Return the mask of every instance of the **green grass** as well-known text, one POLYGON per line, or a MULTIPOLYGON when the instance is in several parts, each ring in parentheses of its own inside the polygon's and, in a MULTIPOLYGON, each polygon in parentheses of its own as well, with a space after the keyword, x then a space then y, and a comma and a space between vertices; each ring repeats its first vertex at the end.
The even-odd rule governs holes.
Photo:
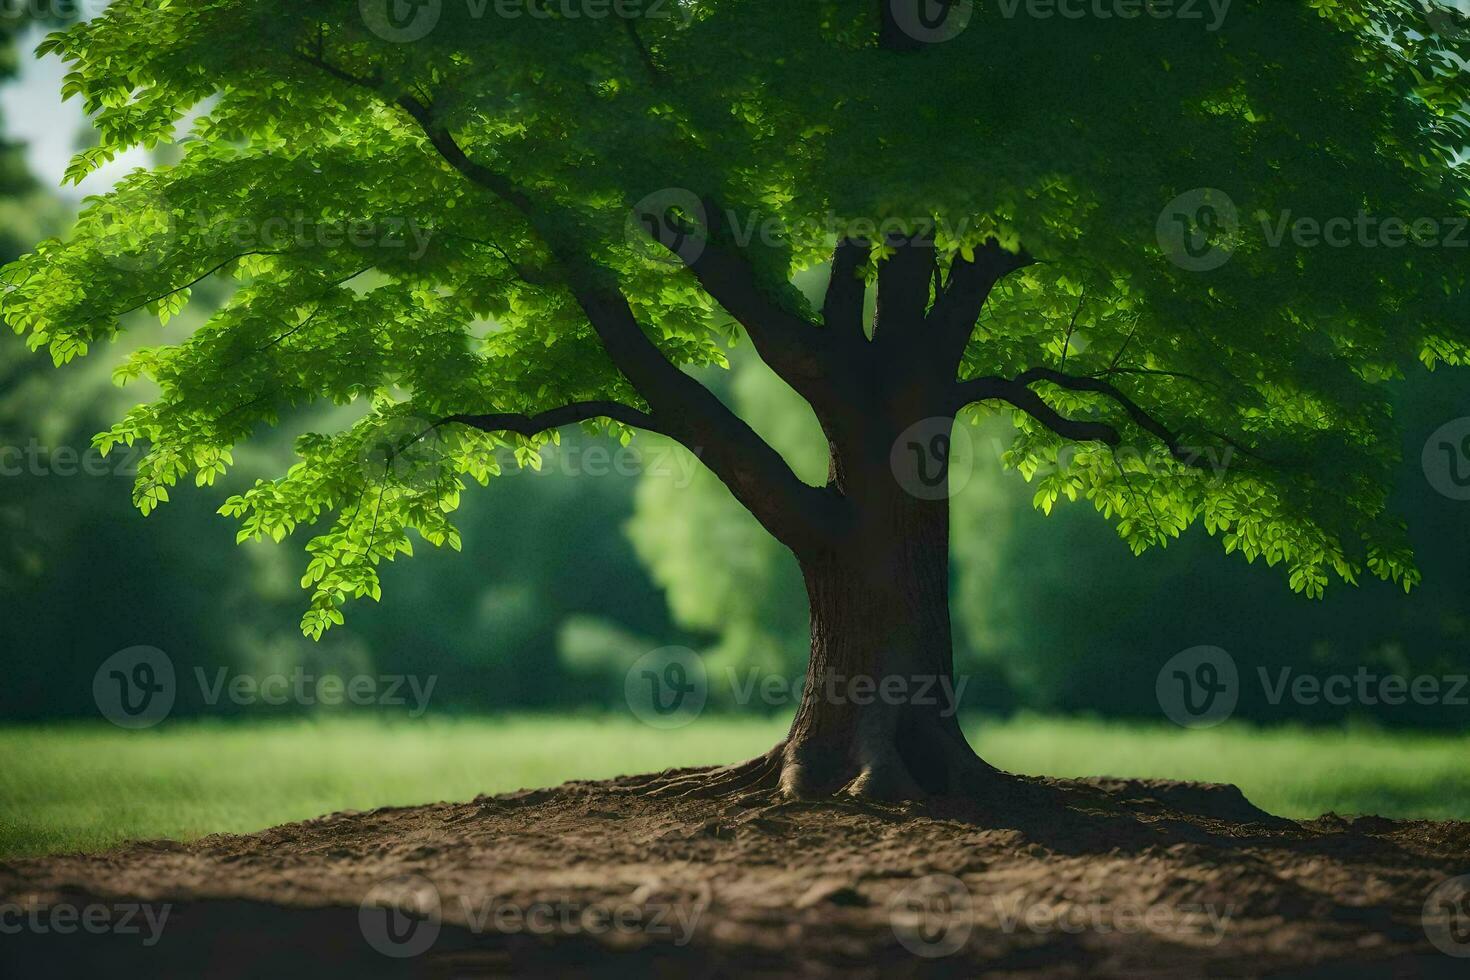
MULTIPOLYGON (((335 810, 472 798, 479 793, 555 784, 562 781, 741 759, 764 750, 784 733, 785 721, 706 718, 678 731, 657 731, 625 717, 525 717, 388 723, 354 718, 264 723, 176 723, 148 732, 126 732, 101 723, 0 728, 0 856, 101 849, 134 838, 193 838, 214 832, 246 832, 335 810)), ((1388 734, 1369 731, 1260 730, 1230 725, 1198 733, 1160 726, 1025 717, 1003 722, 975 719, 968 728, 983 756, 1008 770, 1068 776, 1102 774, 1234 782, 1260 807, 1289 817, 1329 812, 1470 819, 1470 737, 1388 734)))

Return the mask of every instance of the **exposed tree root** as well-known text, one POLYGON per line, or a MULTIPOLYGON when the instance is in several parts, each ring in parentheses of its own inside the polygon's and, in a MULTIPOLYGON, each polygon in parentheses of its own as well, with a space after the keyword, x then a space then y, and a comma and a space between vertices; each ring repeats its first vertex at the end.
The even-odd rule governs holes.
POLYGON ((824 800, 879 804, 961 804, 986 808, 1060 804, 1060 793, 1044 782, 1002 772, 979 758, 957 732, 933 726, 920 744, 907 744, 889 736, 881 725, 873 725, 844 749, 833 752, 823 745, 787 738, 760 756, 729 766, 676 770, 619 780, 621 790, 663 800, 732 798, 757 804, 782 800, 824 800))
POLYGON ((769 791, 777 785, 780 766, 781 743, 767 753, 738 764, 710 769, 677 770, 662 775, 662 779, 655 777, 655 783, 637 788, 654 799, 711 798, 769 791))

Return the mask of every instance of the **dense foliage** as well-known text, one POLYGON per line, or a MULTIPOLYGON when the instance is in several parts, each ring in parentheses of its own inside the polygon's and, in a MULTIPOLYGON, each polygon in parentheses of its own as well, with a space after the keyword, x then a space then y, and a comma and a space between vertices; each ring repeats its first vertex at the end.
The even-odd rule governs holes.
MULTIPOLYGON (((693 237, 733 254, 790 328, 820 330, 791 275, 827 261, 836 237, 932 227, 950 276, 989 242, 1036 259, 997 287, 964 351, 964 377, 1021 379, 1045 401, 1017 411, 1020 432, 1005 461, 1037 480, 1037 506, 1085 496, 1137 550, 1168 541, 1196 520, 1245 555, 1287 565, 1293 588, 1319 595, 1332 573, 1352 581, 1364 570, 1411 585, 1418 577, 1386 495, 1398 448, 1385 380, 1470 355, 1465 263, 1446 232, 1470 207, 1460 154, 1468 142, 1457 73, 1467 42, 1407 0, 1239 0, 1216 30, 1185 19, 1038 19, 980 5, 957 37, 904 52, 881 48, 874 4, 669 0, 670 18, 495 17, 496 7, 442 3, 434 29, 410 38, 349 0, 117 0, 103 16, 47 40, 73 67, 66 86, 93 111, 102 140, 76 160, 77 179, 124 148, 172 139, 192 112, 181 162, 134 175, 89 208, 67 239, 48 241, 4 272, 3 319, 60 365, 117 336, 137 308, 175 317, 198 282, 218 274, 239 280, 231 299, 184 342, 137 351, 117 375, 154 381, 160 393, 98 438, 100 447, 147 442, 133 500, 147 513, 184 477, 209 485, 231 466, 234 447, 303 403, 357 401, 370 409, 341 431, 302 435, 295 467, 228 500, 243 538, 279 538, 321 521, 302 583, 313 592, 303 629, 320 636, 349 597, 379 594, 378 564, 411 551, 410 530, 432 545, 460 546, 451 518, 465 485, 535 461, 552 433, 522 422, 493 433, 450 421, 460 415, 532 416, 569 405, 616 400, 633 410, 592 424, 627 439, 650 396, 610 359, 581 295, 615 289, 663 356, 679 366, 719 366, 740 332, 693 275, 639 233, 634 205, 672 190, 693 237), (1272 231, 1302 215, 1321 222, 1362 216, 1421 228, 1406 247, 1314 246, 1272 231), (1117 438, 1070 443, 1057 415, 1103 423, 1117 438), (1161 227, 1182 214, 1179 251, 1161 227)), ((874 280, 889 251, 880 247, 856 272, 874 280)))

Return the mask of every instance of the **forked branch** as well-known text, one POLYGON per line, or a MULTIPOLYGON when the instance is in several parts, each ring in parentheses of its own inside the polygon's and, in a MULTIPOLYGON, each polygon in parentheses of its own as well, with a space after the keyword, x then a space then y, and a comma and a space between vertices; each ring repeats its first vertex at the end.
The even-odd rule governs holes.
POLYGON ((1071 419, 1065 417, 1022 381, 990 376, 963 381, 957 385, 956 410, 975 402, 996 400, 1005 402, 1022 411, 1063 437, 1077 441, 1100 441, 1115 447, 1122 441, 1116 428, 1105 423, 1071 419))
MULTIPOLYGON (((1121 408, 1134 425, 1158 439, 1170 456, 1186 466, 1213 471, 1217 464, 1212 458, 1180 443, 1180 435, 1110 382, 1084 375, 1074 375, 1047 367, 1032 367, 1014 378, 975 378, 957 384, 957 409, 979 401, 1001 401, 1021 410, 1058 435, 1080 442, 1098 441, 1115 447, 1123 440, 1116 427, 1107 423, 1067 418, 1029 387, 1034 383, 1043 382, 1073 391, 1084 391, 1103 396, 1121 408)), ((1231 437, 1213 435, 1232 449, 1259 460, 1262 456, 1231 437)))
POLYGON ((806 382, 822 377, 823 335, 817 324, 780 304, 762 286, 751 263, 737 249, 726 244, 731 232, 718 203, 710 199, 701 202, 708 230, 688 227, 680 216, 644 210, 635 214, 640 224, 691 271, 705 291, 745 328, 763 362, 800 391, 806 382))
POLYGON ((1173 458, 1188 465, 1202 465, 1199 454, 1180 445, 1179 435, 1110 382, 1096 377, 1071 375, 1051 368, 1040 367, 1029 369, 1017 378, 1018 383, 1028 385, 1039 381, 1049 383, 1069 390, 1093 393, 1102 395, 1121 407, 1134 424, 1157 438, 1173 458))
MULTIPOLYGON (((1028 386, 1042 381, 1069 390, 1102 395, 1120 407, 1133 423, 1159 440, 1172 458, 1186 465, 1199 468, 1212 468, 1215 464, 1200 453, 1182 445, 1178 434, 1110 382, 1096 377, 1072 375, 1051 368, 1039 367, 1027 370, 1015 378, 983 377, 961 382, 956 386, 958 407, 985 400, 1001 400, 1026 413, 1059 435, 1077 441, 1100 441, 1112 446, 1120 445, 1121 437, 1116 427, 1107 423, 1066 418, 1028 386)), ((1221 438, 1232 447, 1244 451, 1235 441, 1221 438)))
MULTIPOLYGON (((611 361, 648 403, 660 430, 696 453, 767 530, 790 547, 831 541, 842 514, 828 493, 801 481, 778 453, 702 384, 681 370, 648 338, 616 281, 616 274, 588 257, 584 243, 570 239, 564 227, 509 177, 472 159, 449 131, 438 124, 432 107, 411 95, 384 92, 380 85, 337 68, 317 56, 301 57, 339 81, 369 90, 385 103, 403 109, 418 125, 431 146, 450 167, 519 212, 550 249, 564 284, 582 309, 611 361)), ((717 263, 709 273, 719 282, 745 288, 735 272, 717 263)), ((762 303, 759 293, 730 300, 736 302, 762 303)))
POLYGON ((928 315, 929 330, 936 334, 943 362, 949 364, 958 364, 970 339, 980 314, 996 285, 1009 274, 1034 263, 1034 259, 1023 250, 1015 253, 1003 249, 995 239, 990 239, 973 251, 973 260, 958 256, 952 263, 941 293, 935 301, 928 315))
POLYGON ((841 342, 863 341, 866 337, 862 319, 864 310, 867 282, 859 273, 866 266, 871 254, 871 243, 862 239, 843 238, 835 247, 831 264, 831 274, 822 309, 822 316, 826 330, 835 339, 841 342))

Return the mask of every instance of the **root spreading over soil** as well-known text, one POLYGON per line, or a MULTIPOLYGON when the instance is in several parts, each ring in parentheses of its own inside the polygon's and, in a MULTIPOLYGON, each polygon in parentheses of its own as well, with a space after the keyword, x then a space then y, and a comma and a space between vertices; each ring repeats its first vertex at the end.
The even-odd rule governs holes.
POLYGON ((1470 943, 1470 908, 1454 878, 1470 871, 1470 824, 1325 817, 1302 824, 1267 816, 1232 787, 1115 780, 1025 781, 982 802, 894 806, 855 801, 793 802, 765 792, 708 796, 680 791, 701 773, 685 771, 418 807, 339 814, 243 836, 213 836, 190 844, 146 842, 101 855, 40 858, 0 866, 0 976, 296 977, 643 976, 843 975, 854 976, 1470 976, 1470 943), (168 916, 154 935, 138 910, 125 930, 120 919, 133 902, 168 916), (53 912, 79 910, 69 931, 53 912))

